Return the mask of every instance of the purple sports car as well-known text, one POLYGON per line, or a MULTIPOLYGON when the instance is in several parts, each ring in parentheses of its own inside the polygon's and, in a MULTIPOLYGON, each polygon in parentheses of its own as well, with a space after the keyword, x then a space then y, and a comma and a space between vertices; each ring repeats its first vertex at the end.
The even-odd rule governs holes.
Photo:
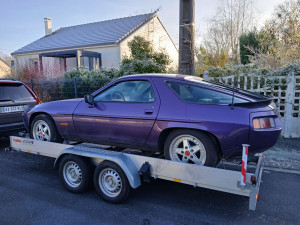
POLYGON ((24 124, 30 132, 32 138, 45 141, 60 142, 67 140, 89 142, 123 147, 138 148, 147 151, 164 152, 166 158, 171 160, 210 166, 216 166, 222 156, 226 158, 236 155, 241 155, 242 149, 242 144, 250 144, 249 153, 258 153, 266 150, 275 144, 281 132, 281 124, 273 100, 260 95, 217 83, 207 82, 196 76, 148 74, 150 75, 133 75, 120 78, 102 88, 91 95, 86 95, 84 99, 75 99, 49 102, 38 105, 23 113, 24 124))

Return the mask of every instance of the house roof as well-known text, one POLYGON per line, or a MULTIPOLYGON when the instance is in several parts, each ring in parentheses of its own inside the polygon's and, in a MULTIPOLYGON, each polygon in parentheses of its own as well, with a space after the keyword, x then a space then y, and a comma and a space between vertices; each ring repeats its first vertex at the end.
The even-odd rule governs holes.
POLYGON ((141 26, 151 19, 156 16, 156 12, 152 13, 128 17, 97 22, 61 28, 53 32, 51 35, 45 36, 19 49, 11 54, 17 54, 34 52, 60 49, 81 47, 103 45, 119 43, 125 38, 141 26))

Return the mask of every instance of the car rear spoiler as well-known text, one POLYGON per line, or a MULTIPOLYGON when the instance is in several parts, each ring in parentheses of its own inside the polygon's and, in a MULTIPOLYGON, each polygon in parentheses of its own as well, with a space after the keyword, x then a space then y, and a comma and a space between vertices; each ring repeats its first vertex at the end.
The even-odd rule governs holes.
POLYGON ((234 103, 233 106, 267 106, 271 104, 273 100, 273 97, 267 98, 267 97, 264 99, 251 102, 238 103, 234 103))

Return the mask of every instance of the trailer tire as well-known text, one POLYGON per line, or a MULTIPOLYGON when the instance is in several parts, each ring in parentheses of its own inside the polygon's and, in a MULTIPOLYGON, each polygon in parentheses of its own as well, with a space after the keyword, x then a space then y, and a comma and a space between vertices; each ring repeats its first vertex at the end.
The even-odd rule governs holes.
POLYGON ((94 172, 94 179, 93 177, 94 185, 96 190, 103 199, 108 202, 115 203, 119 203, 125 201, 128 197, 131 190, 131 187, 129 183, 128 179, 126 175, 119 165, 113 162, 106 160, 98 165, 94 172))
POLYGON ((86 191, 90 186, 92 177, 91 169, 83 158, 81 158, 78 156, 71 155, 67 155, 62 158, 59 165, 59 176, 65 188, 69 191, 75 193, 82 193, 86 191))
POLYGON ((218 152, 218 147, 210 136, 204 132, 199 131, 195 130, 183 129, 178 129, 171 132, 168 136, 165 142, 164 147, 164 152, 165 158, 170 160, 175 161, 186 163, 190 163, 207 166, 214 167, 217 165, 220 160, 218 152))

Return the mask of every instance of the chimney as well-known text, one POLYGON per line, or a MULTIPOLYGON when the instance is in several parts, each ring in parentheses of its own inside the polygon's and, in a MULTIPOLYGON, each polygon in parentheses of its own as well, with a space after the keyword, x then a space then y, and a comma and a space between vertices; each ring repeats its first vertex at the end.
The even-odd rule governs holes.
POLYGON ((50 18, 44 18, 45 28, 45 36, 52 34, 52 22, 50 18))

